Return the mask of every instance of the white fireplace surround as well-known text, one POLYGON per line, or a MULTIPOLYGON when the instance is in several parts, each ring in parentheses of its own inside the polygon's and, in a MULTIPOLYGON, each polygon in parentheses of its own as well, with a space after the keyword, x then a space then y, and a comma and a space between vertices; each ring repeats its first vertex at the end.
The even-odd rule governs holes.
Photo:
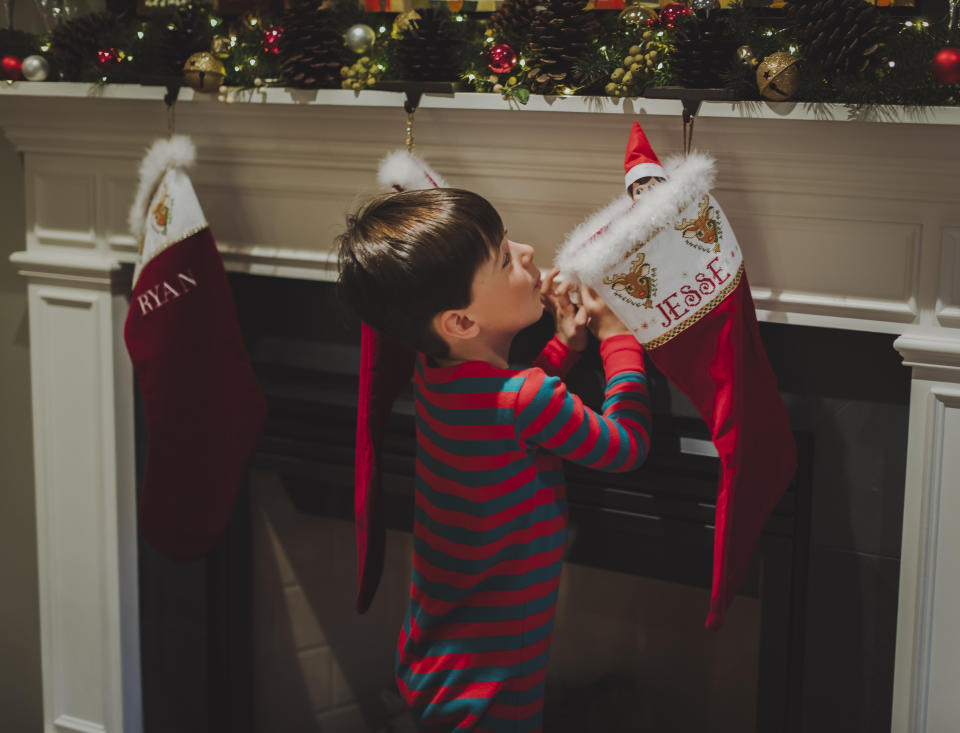
MULTIPOLYGON (((848 111, 831 105, 705 103, 697 120, 694 145, 718 159, 718 198, 738 234, 761 320, 896 334, 895 346, 912 372, 892 729, 898 733, 954 730, 960 715, 960 637, 953 628, 960 613, 960 237, 960 109, 848 111)), ((53 83, 0 85, 0 127, 24 158, 27 230, 25 248, 10 258, 28 282, 45 732, 142 731, 138 629, 134 447, 134 375, 121 337, 136 246, 125 227, 139 160, 150 142, 168 131, 159 88, 53 83)), ((349 209, 374 190, 378 160, 405 140, 402 95, 384 92, 270 90, 239 94, 230 105, 182 90, 175 129, 192 137, 199 153, 193 180, 228 269, 277 277, 334 279, 331 243, 349 209)), ((660 156, 678 152, 682 142, 679 101, 536 97, 524 108, 492 94, 425 95, 416 116, 417 151, 449 182, 485 194, 503 214, 512 238, 537 245, 539 266, 548 267, 555 247, 580 220, 620 192, 624 146, 631 120, 640 120, 660 156)))

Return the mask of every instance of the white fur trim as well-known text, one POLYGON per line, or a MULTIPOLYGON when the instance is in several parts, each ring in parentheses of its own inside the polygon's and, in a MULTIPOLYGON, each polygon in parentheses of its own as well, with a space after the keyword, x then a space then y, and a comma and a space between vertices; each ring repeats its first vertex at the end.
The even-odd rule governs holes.
POLYGON ((576 284, 600 280, 604 272, 617 265, 638 242, 648 238, 665 226, 672 225, 678 214, 694 201, 710 191, 715 180, 714 159, 695 150, 685 157, 675 156, 668 159, 663 165, 667 180, 644 192, 633 202, 626 192, 586 220, 569 234, 557 252, 554 264, 559 268, 564 278, 576 284))
POLYGON ((647 177, 666 177, 666 173, 661 165, 653 163, 643 163, 632 167, 625 175, 625 185, 628 189, 634 181, 640 178, 647 177))
POLYGON ((195 148, 191 139, 184 135, 176 135, 168 139, 157 140, 148 150, 139 167, 139 185, 128 218, 129 229, 138 245, 144 234, 149 205, 166 171, 172 168, 183 168, 191 166, 195 162, 196 156, 195 148))
POLYGON ((404 149, 400 149, 390 153, 381 161, 378 172, 378 182, 384 188, 399 190, 419 190, 438 187, 447 187, 447 183, 418 156, 404 149))

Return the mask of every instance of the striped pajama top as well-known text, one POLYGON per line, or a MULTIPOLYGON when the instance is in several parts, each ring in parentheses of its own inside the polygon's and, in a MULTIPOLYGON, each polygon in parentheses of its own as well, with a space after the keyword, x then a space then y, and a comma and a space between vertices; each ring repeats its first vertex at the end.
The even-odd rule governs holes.
POLYGON ((607 388, 601 415, 584 405, 560 380, 578 356, 554 338, 529 370, 500 369, 481 361, 434 368, 420 355, 415 376, 417 444, 413 570, 409 606, 402 625, 396 657, 396 681, 421 731, 537 731, 541 729, 545 675, 567 528, 567 511, 562 458, 607 472, 629 471, 644 462, 649 444, 649 406, 641 345, 630 334, 606 338, 601 345, 607 388))

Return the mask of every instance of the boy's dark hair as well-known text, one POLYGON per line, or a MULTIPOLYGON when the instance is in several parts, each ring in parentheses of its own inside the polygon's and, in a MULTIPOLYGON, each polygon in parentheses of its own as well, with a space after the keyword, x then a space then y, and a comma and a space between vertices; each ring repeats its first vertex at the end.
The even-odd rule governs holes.
POLYGON ((368 325, 430 356, 441 358, 448 356, 448 346, 431 327, 434 316, 442 311, 466 307, 472 301, 472 285, 475 273, 498 249, 505 233, 501 218, 489 202, 477 194, 462 189, 434 188, 381 195, 368 202, 347 219, 347 230, 338 237, 338 291, 342 300, 368 325))

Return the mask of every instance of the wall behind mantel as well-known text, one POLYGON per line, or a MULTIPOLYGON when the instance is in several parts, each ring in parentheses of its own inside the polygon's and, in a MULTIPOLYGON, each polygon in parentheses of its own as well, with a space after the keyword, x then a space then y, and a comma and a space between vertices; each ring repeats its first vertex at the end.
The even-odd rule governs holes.
POLYGON ((0 705, 4 730, 29 733, 43 728, 40 658, 38 580, 30 380, 29 330, 25 281, 9 260, 10 253, 25 249, 25 218, 24 183, 21 159, 7 139, 0 134, 0 302, 0 426, 0 594, 3 598, 0 608, 0 705))

